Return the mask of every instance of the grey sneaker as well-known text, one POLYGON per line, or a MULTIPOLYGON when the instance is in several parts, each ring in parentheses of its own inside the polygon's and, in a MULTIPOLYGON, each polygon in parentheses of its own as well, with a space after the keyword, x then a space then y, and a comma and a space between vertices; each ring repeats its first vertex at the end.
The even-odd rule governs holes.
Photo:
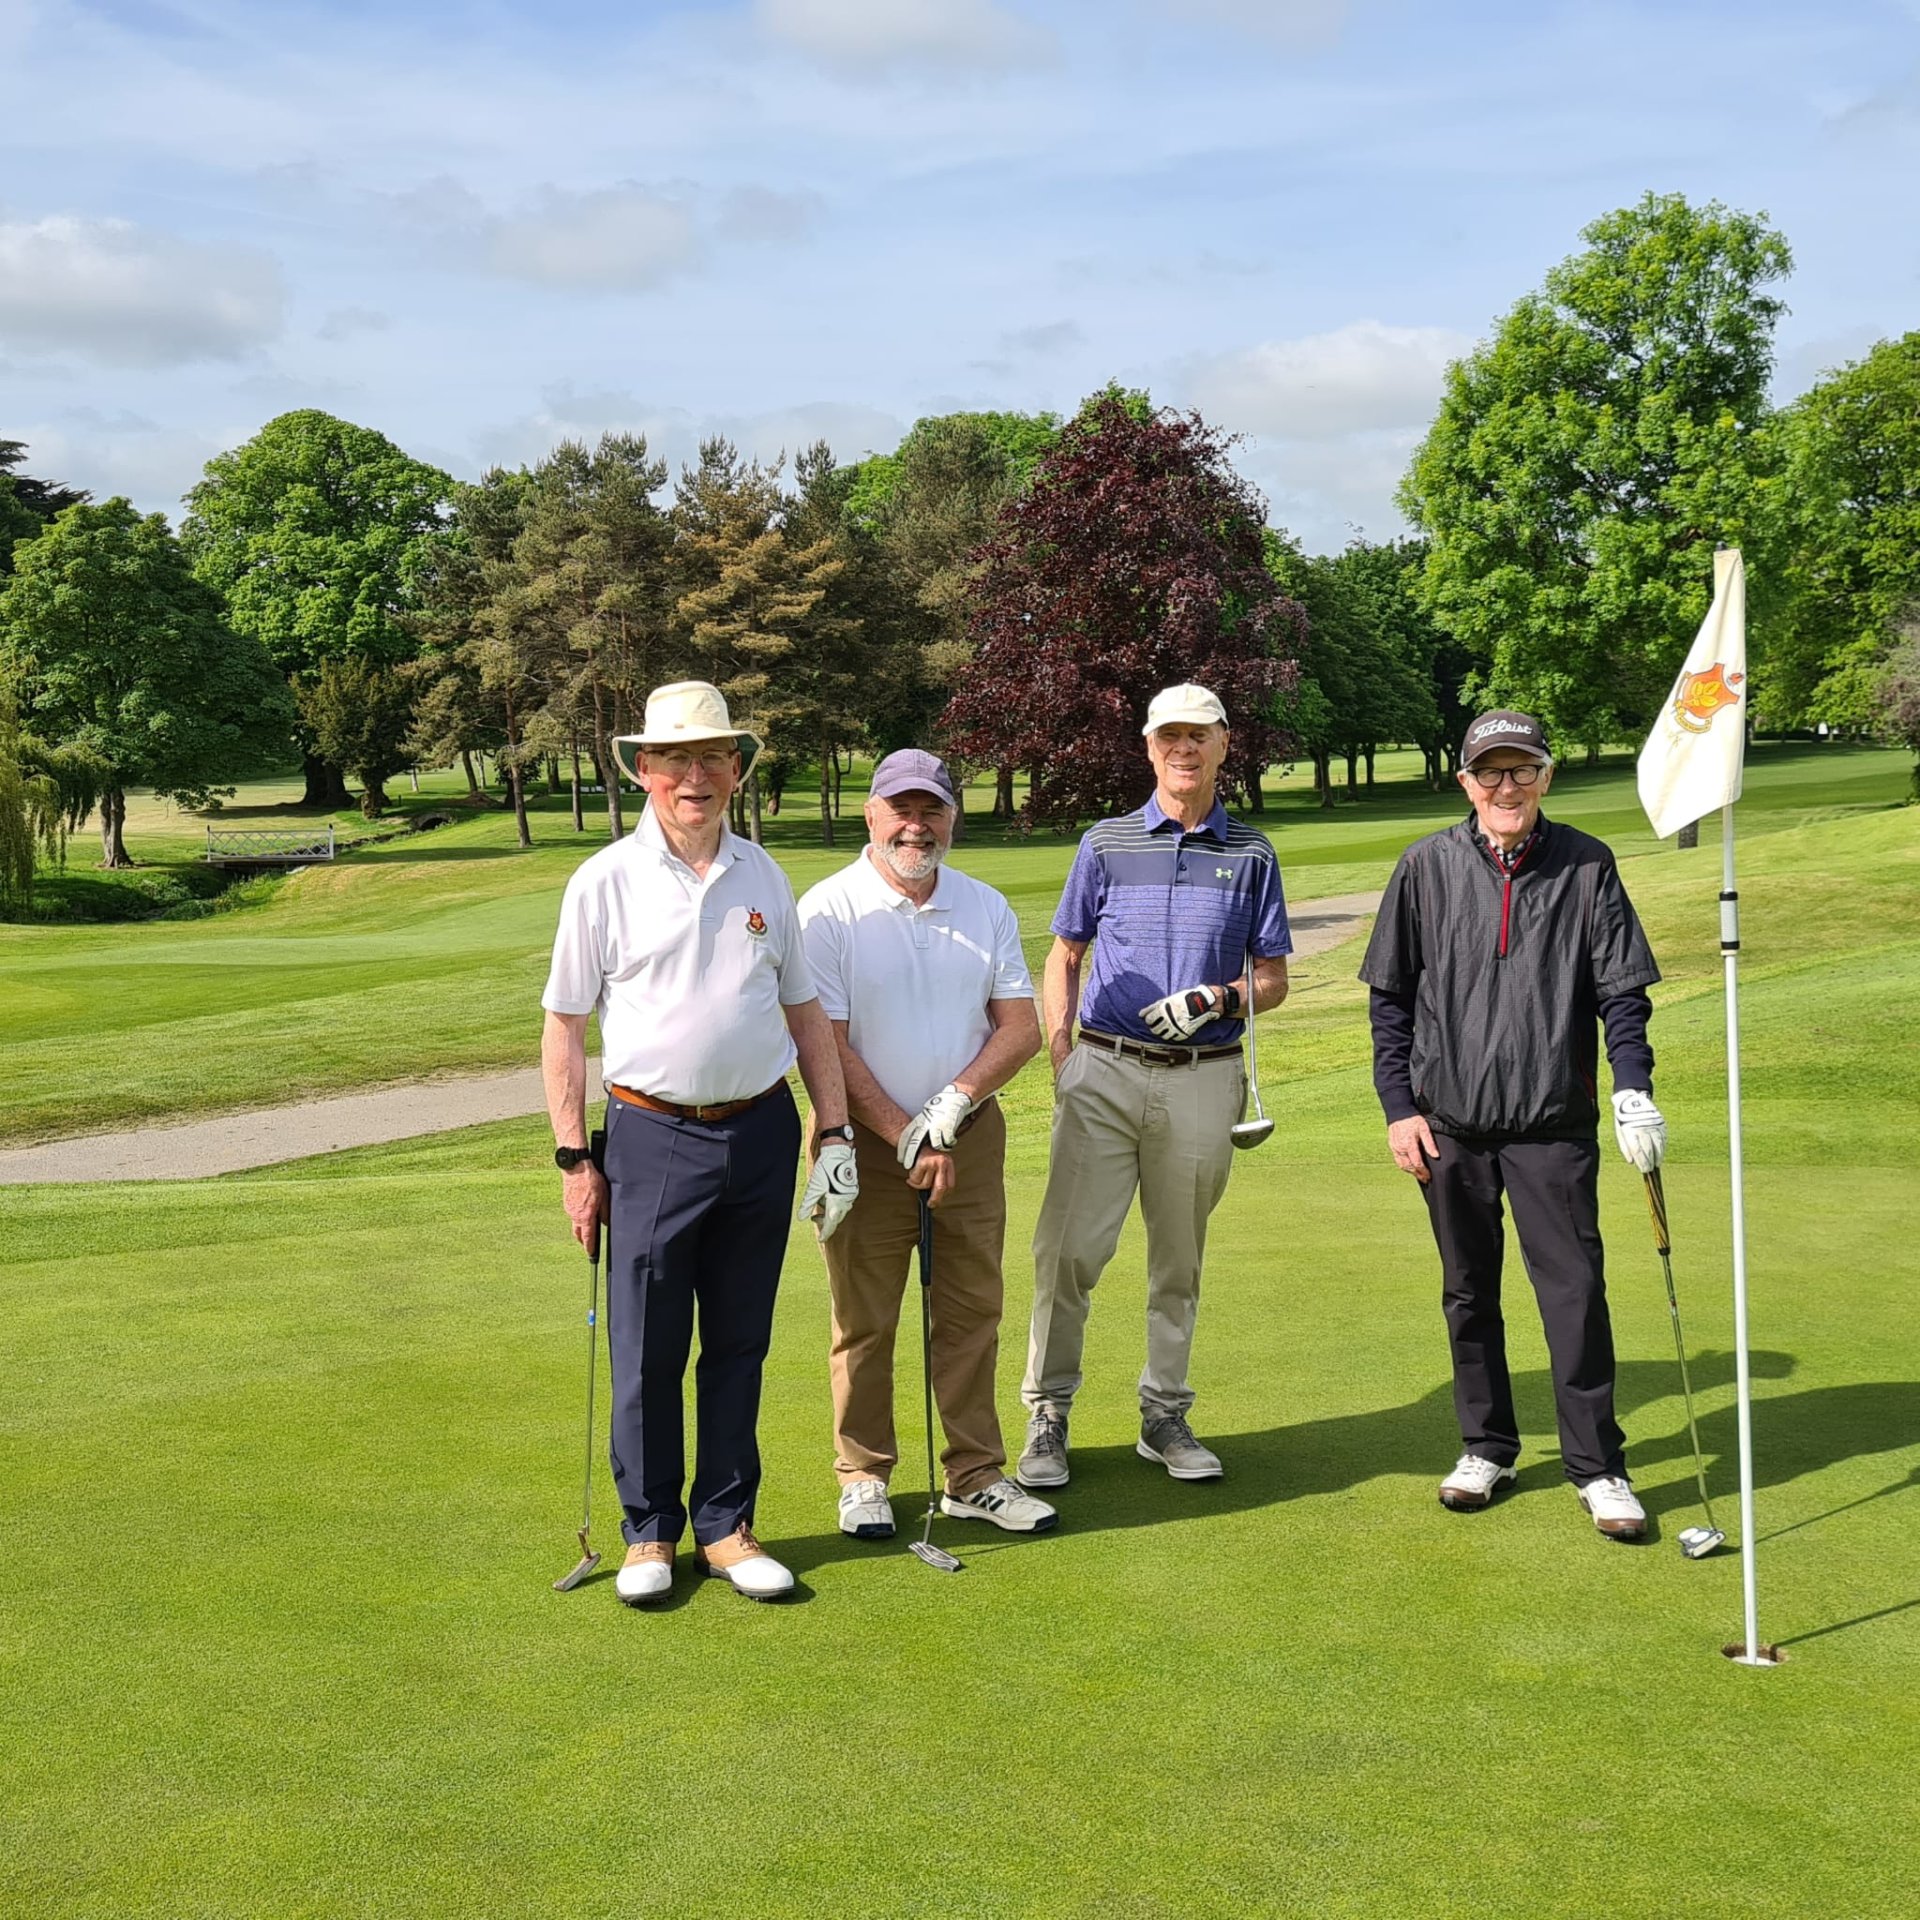
POLYGON ((1160 1462, 1172 1477, 1185 1480, 1221 1478, 1224 1470, 1220 1459, 1196 1439, 1185 1417, 1177 1414, 1143 1415, 1141 1437, 1135 1449, 1142 1457, 1160 1462))
POLYGON ((1014 1477, 1024 1487, 1054 1487, 1067 1484, 1070 1477, 1067 1451, 1068 1429, 1066 1420, 1045 1409, 1033 1415, 1029 1421, 1025 1449, 1017 1462, 1014 1477))

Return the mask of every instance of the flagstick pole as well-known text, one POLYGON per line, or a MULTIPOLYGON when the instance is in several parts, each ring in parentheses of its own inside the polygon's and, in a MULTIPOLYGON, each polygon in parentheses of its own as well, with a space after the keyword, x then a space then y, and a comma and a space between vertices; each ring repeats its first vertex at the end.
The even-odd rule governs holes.
POLYGON ((1721 894, 1721 933, 1726 1011, 1733 1268, 1744 1627, 1744 1646, 1726 1649, 1729 1657, 1752 1667, 1777 1664, 1776 1650, 1761 1644, 1758 1631, 1749 1350, 1737 973, 1739 942, 1738 901, 1735 879, 1734 807, 1728 803, 1722 810, 1723 884, 1721 894))

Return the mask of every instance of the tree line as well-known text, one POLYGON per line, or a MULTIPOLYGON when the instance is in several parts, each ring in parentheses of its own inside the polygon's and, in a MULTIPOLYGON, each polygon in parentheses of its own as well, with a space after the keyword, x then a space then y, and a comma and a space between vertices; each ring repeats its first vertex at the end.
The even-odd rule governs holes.
POLYGON ((1762 723, 1916 737, 1920 586, 1920 332, 1884 342, 1780 408, 1767 399, 1788 244, 1759 217, 1652 194, 1586 228, 1583 243, 1456 365, 1398 493, 1414 536, 1315 556, 1266 516, 1216 428, 1112 386, 1073 414, 959 413, 920 420, 893 452, 841 465, 823 443, 766 463, 714 438, 675 476, 637 434, 563 443, 539 463, 459 484, 374 431, 313 410, 285 414, 207 465, 180 526, 25 475, 20 443, 0 440, 0 873, 19 877, 97 810, 106 864, 125 862, 124 794, 137 786, 201 806, 297 749, 310 806, 383 808, 387 782, 405 767, 497 764, 526 845, 529 784, 568 788, 578 829, 591 791, 612 835, 627 825, 609 743, 638 726, 647 689, 675 677, 712 679, 770 747, 735 806, 747 833, 808 777, 827 845, 852 755, 929 742, 995 780, 996 810, 1057 824, 1138 801, 1137 715, 1155 686, 1190 677, 1219 687, 1237 721, 1229 784, 1257 809, 1260 771, 1282 757, 1309 760, 1323 805, 1365 793, 1380 746, 1417 744, 1436 787, 1448 778, 1464 718, 1478 704, 1521 705, 1588 752, 1642 735, 1706 606, 1714 545, 1748 550, 1755 710, 1762 723))

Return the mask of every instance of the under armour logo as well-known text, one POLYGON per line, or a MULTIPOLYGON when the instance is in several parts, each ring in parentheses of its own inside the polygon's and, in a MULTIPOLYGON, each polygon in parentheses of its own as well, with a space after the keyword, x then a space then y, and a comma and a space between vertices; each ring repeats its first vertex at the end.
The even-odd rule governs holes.
POLYGON ((1215 870, 1216 877, 1221 878, 1229 878, 1233 877, 1233 870, 1229 867, 1217 866, 1215 870))

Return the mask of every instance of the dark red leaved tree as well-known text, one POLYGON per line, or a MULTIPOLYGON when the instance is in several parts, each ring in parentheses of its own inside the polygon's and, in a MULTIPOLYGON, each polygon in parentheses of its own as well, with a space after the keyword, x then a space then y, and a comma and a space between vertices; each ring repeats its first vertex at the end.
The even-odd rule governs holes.
POLYGON ((1305 615, 1276 585, 1263 560, 1261 500, 1227 463, 1229 440, 1194 415, 1152 410, 1112 389, 1089 401, 1039 463, 1029 491, 1004 507, 969 593, 968 624, 976 654, 939 723, 952 753, 979 764, 1025 768, 1032 778, 1027 817, 1059 824, 1139 806, 1153 785, 1140 734, 1149 701, 1162 686, 1195 681, 1220 695, 1233 730, 1226 782, 1245 790, 1290 744, 1270 718, 1276 698, 1292 684, 1305 615))

